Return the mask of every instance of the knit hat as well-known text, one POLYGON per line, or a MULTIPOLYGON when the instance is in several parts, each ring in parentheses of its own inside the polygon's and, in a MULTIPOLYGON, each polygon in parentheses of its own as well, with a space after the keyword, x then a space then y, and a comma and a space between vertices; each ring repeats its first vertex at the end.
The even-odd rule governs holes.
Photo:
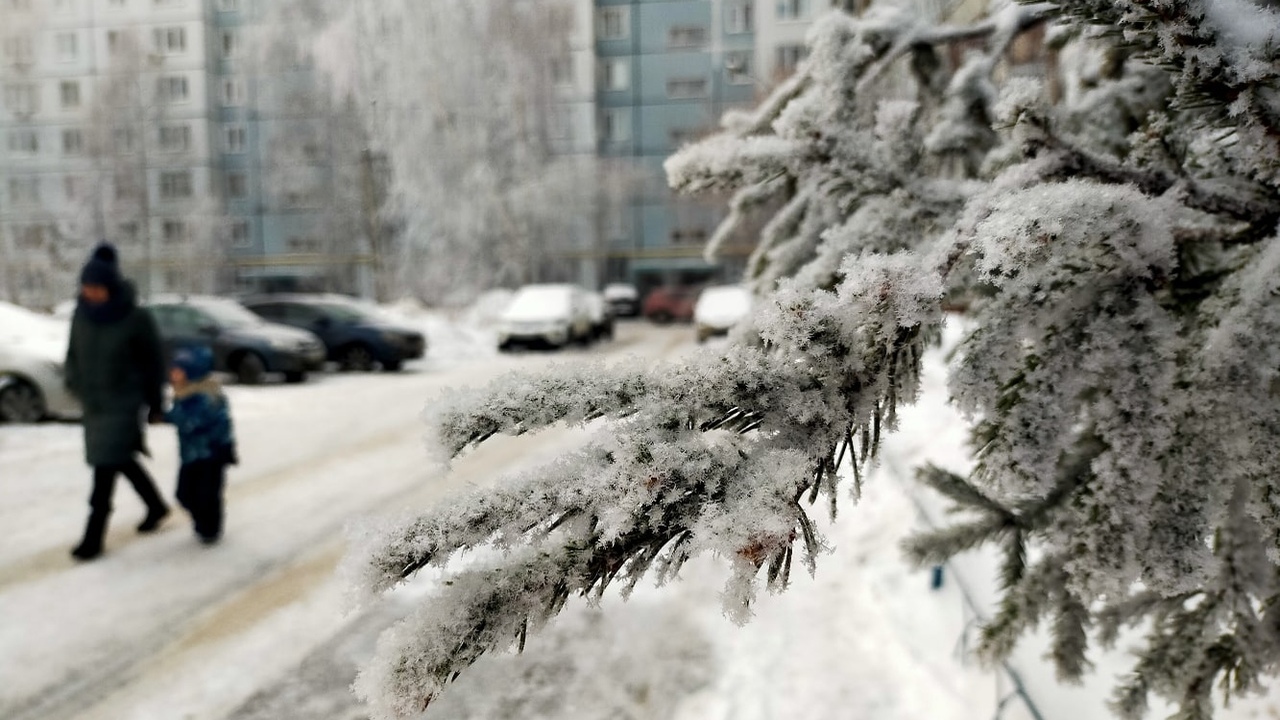
POLYGON ((211 350, 204 346, 195 345, 182 347, 176 350, 173 357, 172 364, 183 371, 189 381, 199 381, 208 376, 213 371, 213 358, 211 350))
POLYGON ((116 249, 110 244, 104 242, 97 246, 92 255, 82 270, 80 281, 82 285, 87 284, 101 285, 111 288, 116 288, 123 284, 116 249))

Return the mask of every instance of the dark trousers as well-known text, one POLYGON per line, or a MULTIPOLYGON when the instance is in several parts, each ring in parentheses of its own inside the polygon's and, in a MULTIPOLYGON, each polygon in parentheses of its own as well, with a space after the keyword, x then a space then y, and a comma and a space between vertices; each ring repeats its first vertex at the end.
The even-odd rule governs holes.
POLYGON ((180 504, 189 512, 193 519, 196 533, 203 538, 209 540, 217 539, 221 533, 223 520, 223 491, 225 483, 225 463, 215 460, 201 460, 182 464, 179 472, 176 496, 180 504))
POLYGON ((93 476, 93 487, 90 499, 90 514, 81 548, 88 550, 101 550, 108 518, 112 509, 112 500, 117 476, 123 474, 146 505, 148 509, 148 515, 158 515, 168 510, 153 481, 145 469, 133 459, 123 464, 115 465, 95 466, 93 476))

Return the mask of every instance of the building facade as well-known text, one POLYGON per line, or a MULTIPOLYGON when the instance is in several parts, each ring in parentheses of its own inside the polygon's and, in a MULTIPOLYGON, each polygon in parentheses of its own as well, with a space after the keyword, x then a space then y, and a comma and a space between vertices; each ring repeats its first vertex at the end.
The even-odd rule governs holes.
POLYGON ((323 75, 295 47, 287 63, 249 42, 255 26, 265 22, 272 4, 263 0, 0 0, 0 255, 11 300, 45 306, 73 291, 67 284, 92 244, 102 238, 117 243, 127 268, 145 294, 164 290, 200 292, 258 286, 272 279, 324 278, 326 286, 358 291, 368 289, 368 253, 352 215, 359 216, 361 178, 371 170, 361 159, 354 113, 336 109, 323 75), (333 152, 339 137, 346 152, 333 152))
POLYGON ((624 201, 612 209, 599 229, 606 259, 605 276, 611 280, 628 280, 645 288, 663 284, 701 282, 722 275, 725 268, 709 266, 702 258, 702 247, 726 212, 722 200, 678 197, 668 188, 662 162, 678 148, 715 130, 722 114, 730 108, 750 106, 756 99, 758 82, 754 75, 754 0, 595 0, 596 100, 598 153, 606 159, 630 163, 636 174, 624 201))

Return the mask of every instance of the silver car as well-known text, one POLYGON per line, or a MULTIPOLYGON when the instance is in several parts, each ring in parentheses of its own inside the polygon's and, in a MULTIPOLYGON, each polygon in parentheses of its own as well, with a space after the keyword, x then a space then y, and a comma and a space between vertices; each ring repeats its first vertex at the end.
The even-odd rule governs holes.
POLYGON ((0 311, 0 376, 0 422, 30 423, 49 418, 73 419, 82 415, 79 403, 65 388, 63 366, 70 326, 60 321, 6 305, 0 311))

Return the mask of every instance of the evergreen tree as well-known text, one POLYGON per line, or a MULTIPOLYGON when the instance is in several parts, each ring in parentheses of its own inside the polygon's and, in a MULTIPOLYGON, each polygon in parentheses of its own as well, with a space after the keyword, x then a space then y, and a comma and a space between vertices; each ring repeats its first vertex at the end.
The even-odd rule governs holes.
POLYGON ((968 330, 952 365, 951 394, 973 423, 974 467, 966 474, 926 467, 919 477, 964 511, 954 526, 913 538, 906 551, 918 563, 936 563, 970 548, 995 544, 1004 551, 1001 610, 983 631, 982 654, 1001 659, 1039 621, 1051 622, 1054 661, 1064 681, 1088 672, 1087 648, 1112 642, 1126 625, 1145 627, 1147 639, 1113 703, 1119 717, 1141 717, 1152 692, 1179 704, 1179 718, 1210 718, 1215 684, 1228 693, 1255 691, 1280 661, 1280 449, 1280 302, 1280 171, 1279 16, 1246 0, 1087 0, 1007 7, 972 27, 939 26, 889 4, 858 17, 835 12, 815 26, 804 67, 753 112, 728 115, 720 133, 667 161, 672 186, 686 192, 733 191, 731 226, 757 207, 780 208, 765 227, 749 269, 763 308, 726 351, 659 368, 616 366, 509 377, 480 392, 460 393, 434 411, 433 425, 444 448, 455 455, 497 434, 521 434, 564 422, 603 427, 583 450, 377 536, 363 568, 366 587, 381 592, 428 565, 452 571, 439 596, 386 637, 358 689, 388 718, 416 713, 480 654, 521 642, 575 595, 598 595, 614 582, 630 587, 646 575, 664 583, 693 555, 710 552, 727 559, 734 571, 723 597, 727 613, 743 620, 759 587, 784 588, 795 560, 812 569, 823 544, 808 515, 819 499, 833 515, 842 479, 857 488, 899 406, 916 398, 923 351, 938 335, 946 306, 967 306, 968 330), (1005 71, 1007 50, 1018 37, 1047 24, 1074 83, 1060 93, 1005 71), (951 74, 939 59, 952 43, 983 44, 951 74), (460 569, 449 564, 461 550, 494 548, 460 569), (915 97, 903 97, 902 74, 911 73, 915 97))

